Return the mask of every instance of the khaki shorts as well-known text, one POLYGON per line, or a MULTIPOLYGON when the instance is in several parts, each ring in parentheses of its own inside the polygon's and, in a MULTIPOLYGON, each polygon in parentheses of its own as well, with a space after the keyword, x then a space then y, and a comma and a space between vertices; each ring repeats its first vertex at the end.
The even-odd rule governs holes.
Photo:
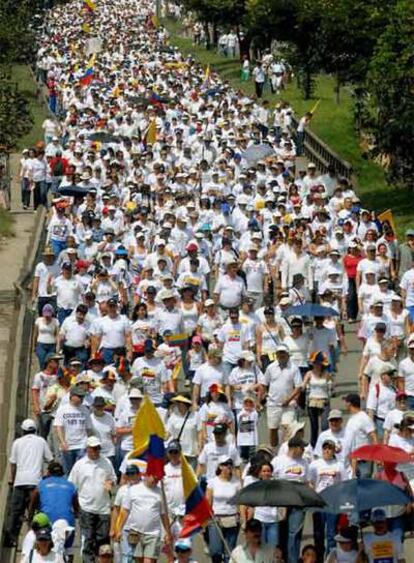
POLYGON ((142 534, 139 542, 136 546, 135 551, 133 556, 136 557, 141 558, 145 557, 155 559, 157 560, 159 558, 161 551, 161 539, 159 535, 142 534))
POLYGON ((295 409, 292 407, 268 406, 266 407, 268 428, 271 429, 277 429, 281 426, 290 425, 295 419, 295 409))

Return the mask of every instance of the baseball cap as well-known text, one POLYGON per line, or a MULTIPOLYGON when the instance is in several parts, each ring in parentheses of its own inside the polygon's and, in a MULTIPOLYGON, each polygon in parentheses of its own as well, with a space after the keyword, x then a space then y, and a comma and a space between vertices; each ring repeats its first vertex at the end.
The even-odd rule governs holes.
POLYGON ((231 458, 228 454, 223 454, 225 455, 221 455, 218 459, 218 464, 226 464, 230 463, 233 464, 233 460, 231 458))
POLYGON ((140 474, 140 470, 138 466, 134 464, 130 464, 126 466, 125 474, 128 475, 133 476, 138 475, 140 474))
POLYGON ((406 230, 405 235, 408 236, 414 236, 414 229, 412 228, 410 228, 406 230))
POLYGON ((92 407, 93 406, 96 407, 104 407, 106 404, 104 397, 100 396, 95 396, 92 407))
POLYGON ((144 352, 150 352, 155 350, 154 344, 152 340, 150 339, 146 339, 144 345, 144 352))
POLYGON ((307 444, 305 441, 298 437, 294 436, 288 442, 288 447, 290 448, 299 447, 304 448, 308 445, 307 444))
POLYGON ((206 308, 207 307, 214 305, 215 303, 213 299, 207 299, 204 304, 206 308))
POLYGON ((219 423, 215 425, 213 429, 213 434, 221 434, 227 432, 228 428, 227 425, 222 423, 219 423))
POLYGON ((36 430, 37 428, 36 422, 32 419, 28 418, 29 419, 25 419, 21 424, 21 428, 23 431, 27 431, 36 430))
POLYGON ((186 538, 180 538, 175 542, 174 547, 176 552, 183 552, 190 551, 192 548, 191 540, 186 538))
POLYGON ((414 348, 414 336, 412 336, 408 338, 407 344, 408 348, 414 348))
POLYGON ((360 407, 361 403, 361 400, 359 395, 355 393, 350 393, 346 395, 343 398, 345 401, 353 406, 358 407, 360 407))
POLYGON ((37 541, 51 541, 52 537, 50 529, 45 527, 40 528, 37 532, 36 530, 35 536, 37 541))
POLYGON ((327 439, 323 441, 322 448, 328 447, 334 450, 336 449, 336 445, 334 441, 329 439, 327 439))
POLYGON ((116 306, 118 305, 118 301, 116 299, 112 298, 111 298, 107 300, 107 305, 110 306, 116 306))
POLYGON ((385 522, 387 519, 386 513, 384 509, 382 508, 374 508, 371 512, 371 516, 370 518, 373 523, 381 522, 385 522))
POLYGON ((40 527, 44 528, 50 526, 51 524, 49 517, 44 513, 42 512, 37 512, 39 513, 35 514, 32 520, 32 525, 35 524, 40 527))
POLYGON ((95 436, 92 436, 88 437, 86 445, 89 447, 94 448, 102 446, 101 445, 101 443, 100 439, 95 436))
POLYGON ((337 542, 342 543, 349 543, 354 541, 355 539, 355 535, 351 529, 347 528, 343 528, 339 530, 339 533, 334 536, 334 540, 337 542))
POLYGON ((70 396, 74 396, 83 397, 86 395, 86 391, 79 387, 80 386, 74 385, 70 390, 70 396))
POLYGON ((168 451, 166 452, 172 452, 176 451, 177 452, 181 452, 181 448, 182 449, 179 441, 177 440, 172 440, 167 446, 166 450, 168 451))
POLYGON ((285 345, 281 345, 283 344, 276 346, 276 353, 280 353, 283 352, 289 354, 290 354, 288 347, 285 345))
POLYGON ((341 410, 337 409, 333 409, 329 412, 328 416, 328 420, 337 419, 342 419, 343 417, 341 410))

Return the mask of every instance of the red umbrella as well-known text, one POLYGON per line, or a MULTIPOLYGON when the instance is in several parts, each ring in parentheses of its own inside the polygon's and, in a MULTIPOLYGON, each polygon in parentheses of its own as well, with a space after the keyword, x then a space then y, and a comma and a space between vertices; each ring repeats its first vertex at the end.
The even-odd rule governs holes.
POLYGON ((372 445, 366 445, 358 448, 350 454, 350 458, 386 463, 394 464, 411 462, 413 460, 412 456, 400 448, 386 445, 384 444, 374 444, 372 445))

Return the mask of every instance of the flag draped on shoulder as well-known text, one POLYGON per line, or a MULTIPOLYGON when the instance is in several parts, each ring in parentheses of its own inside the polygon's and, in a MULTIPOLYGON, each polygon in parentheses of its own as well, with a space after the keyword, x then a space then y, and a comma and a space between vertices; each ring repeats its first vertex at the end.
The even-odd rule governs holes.
POLYGON ((182 538, 187 537, 197 532, 202 528, 206 526, 211 518, 211 509, 207 499, 198 483, 195 473, 183 454, 181 454, 181 461, 183 488, 185 501, 185 515, 183 521, 183 526, 179 534, 182 538))
POLYGON ((136 415, 132 431, 133 439, 133 451, 129 454, 129 458, 139 457, 147 460, 147 475, 151 475, 161 479, 164 475, 164 462, 165 454, 164 441, 166 438, 166 430, 158 412, 148 396, 146 394, 136 415))

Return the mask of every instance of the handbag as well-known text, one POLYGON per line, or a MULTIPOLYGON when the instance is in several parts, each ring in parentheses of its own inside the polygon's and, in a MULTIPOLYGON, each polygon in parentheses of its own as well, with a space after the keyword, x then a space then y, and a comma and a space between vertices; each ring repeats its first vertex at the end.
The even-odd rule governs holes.
POLYGON ((324 409, 327 403, 327 400, 322 398, 309 398, 308 401, 308 407, 313 408, 324 409))
POLYGON ((223 529, 237 527, 239 523, 239 520, 237 515, 233 515, 229 516, 225 516, 217 517, 220 527, 225 528, 223 529))

